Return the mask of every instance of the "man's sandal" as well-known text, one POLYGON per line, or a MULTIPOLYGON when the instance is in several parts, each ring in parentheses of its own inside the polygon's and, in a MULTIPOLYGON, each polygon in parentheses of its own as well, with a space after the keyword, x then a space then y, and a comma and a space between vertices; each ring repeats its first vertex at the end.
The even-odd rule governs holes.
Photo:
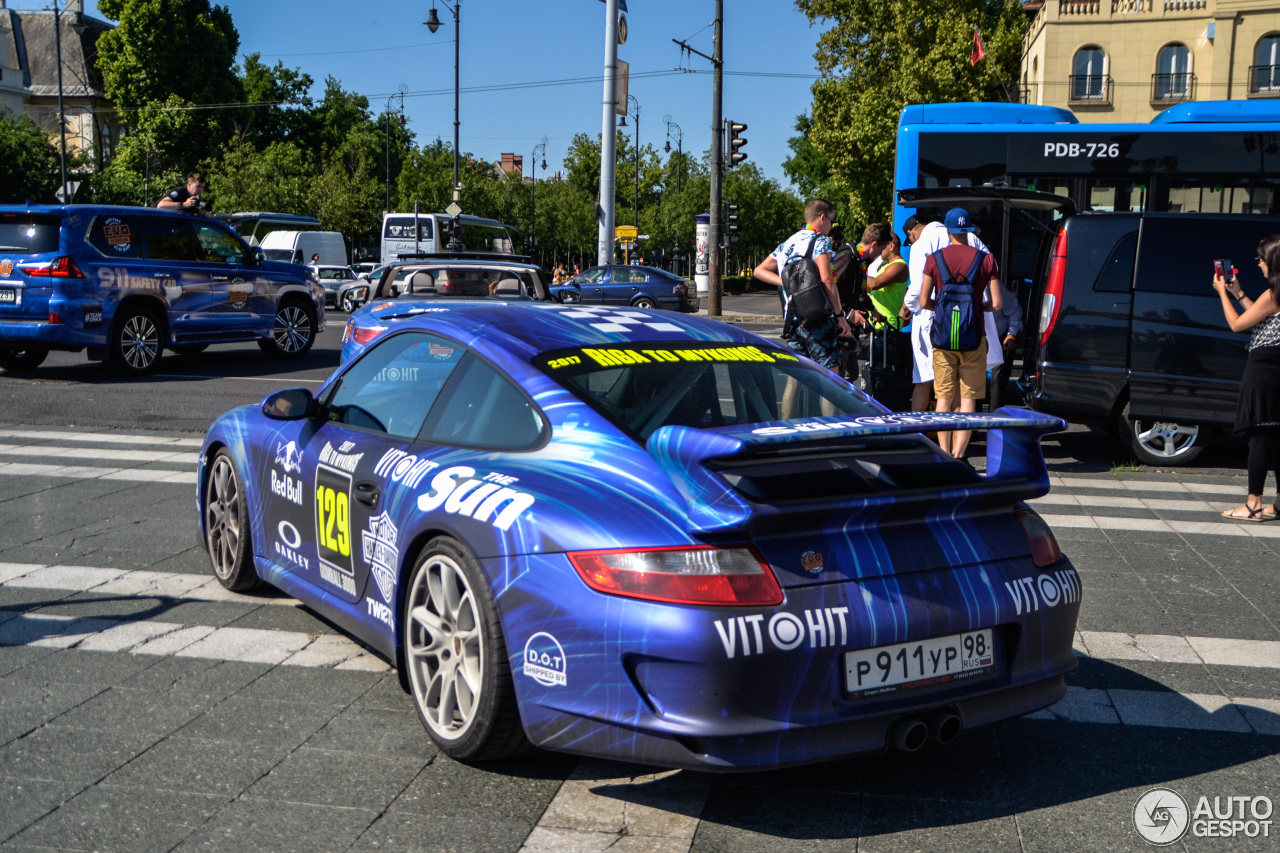
POLYGON ((1265 514, 1264 508, 1251 509, 1246 505, 1230 510, 1225 510, 1221 512, 1222 517, 1235 521, 1248 522, 1263 522, 1275 518, 1275 514, 1269 515, 1265 514), (1244 515, 1237 514, 1242 510, 1248 514, 1244 515))

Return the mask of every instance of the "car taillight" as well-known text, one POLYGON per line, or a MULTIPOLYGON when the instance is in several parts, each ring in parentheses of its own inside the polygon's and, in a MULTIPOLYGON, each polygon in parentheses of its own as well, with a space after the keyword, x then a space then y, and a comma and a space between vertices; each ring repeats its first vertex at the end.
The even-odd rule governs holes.
POLYGON ((1015 516, 1021 525, 1028 540, 1034 565, 1042 568, 1053 564, 1062 559, 1062 553, 1051 530, 1033 509, 1015 510, 1015 516))
POLYGON ((365 345, 372 341, 381 333, 386 330, 386 326, 379 326, 363 327, 353 326, 351 329, 351 338, 356 343, 360 345, 365 345))
POLYGON ((683 604, 768 606, 780 604, 784 597, 771 571, 752 550, 744 548, 717 548, 708 546, 572 552, 567 555, 578 573, 591 588, 604 593, 648 600, 683 604))
POLYGON ((1064 290, 1068 241, 1067 232, 1064 227, 1058 234, 1053 245, 1045 292, 1042 298, 1039 329, 1040 334, 1039 342, 1041 349, 1045 346, 1053 330, 1060 311, 1064 290))
POLYGON ((28 277, 83 278, 83 273, 73 259, 67 256, 56 257, 49 265, 30 266, 19 266, 28 277))

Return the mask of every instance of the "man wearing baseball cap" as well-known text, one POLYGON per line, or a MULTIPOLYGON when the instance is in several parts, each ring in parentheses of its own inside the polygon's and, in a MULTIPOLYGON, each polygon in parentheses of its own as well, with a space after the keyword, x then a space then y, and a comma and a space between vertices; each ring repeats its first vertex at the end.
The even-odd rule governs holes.
MULTIPOLYGON (((934 382, 933 355, 930 334, 933 312, 921 307, 919 297, 926 259, 933 253, 949 245, 951 240, 943 222, 926 222, 914 215, 904 222, 904 247, 908 247, 909 284, 903 304, 913 317, 911 328, 913 359, 913 378, 912 411, 923 411, 927 409, 934 382)), ((987 359, 989 367, 1001 364, 1003 360, 993 317, 990 313, 985 313, 985 328, 988 345, 987 359)), ((967 245, 989 251, 974 230, 967 233, 967 245)))

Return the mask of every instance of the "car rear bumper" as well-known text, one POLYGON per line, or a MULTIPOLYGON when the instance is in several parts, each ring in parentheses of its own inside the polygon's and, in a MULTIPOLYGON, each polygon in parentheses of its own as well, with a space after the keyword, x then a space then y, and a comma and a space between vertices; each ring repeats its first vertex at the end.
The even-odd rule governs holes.
POLYGON ((46 317, 39 320, 6 319, 0 322, 0 348, 40 348, 74 351, 88 347, 106 346, 106 331, 87 331, 67 323, 50 323, 46 317))
MULTIPOLYGON (((498 596, 523 725, 532 742, 546 748, 663 766, 720 771, 761 769, 883 751, 894 722, 943 710, 957 714, 964 729, 1024 715, 1058 701, 1065 693, 1064 675, 1077 665, 1072 647, 1079 606, 1079 578, 1067 560, 1040 571, 1027 559, 785 589, 785 601, 776 607, 701 607, 661 604, 598 594, 588 589, 561 554, 520 558, 530 566, 498 596), (994 670, 978 678, 959 678, 875 696, 846 693, 847 652, 992 628, 996 647, 994 670)), ((493 578, 512 578, 518 572, 503 560, 485 567, 493 578)))

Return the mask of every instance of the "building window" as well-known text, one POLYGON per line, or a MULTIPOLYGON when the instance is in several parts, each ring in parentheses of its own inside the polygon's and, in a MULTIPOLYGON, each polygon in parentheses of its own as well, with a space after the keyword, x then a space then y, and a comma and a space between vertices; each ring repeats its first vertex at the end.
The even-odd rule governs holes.
POLYGON ((1191 72, 1191 53, 1184 44, 1169 44, 1160 50, 1157 60, 1157 73, 1153 75, 1151 100, 1155 102, 1177 102, 1193 99, 1194 76, 1191 72))
POLYGON ((1110 80, 1106 73, 1106 59, 1104 51, 1100 47, 1087 46, 1076 52, 1073 64, 1073 73, 1070 79, 1070 100, 1086 102, 1110 102, 1110 80))
POLYGON ((1255 54, 1255 61, 1249 72, 1249 93, 1280 94, 1280 35, 1270 33, 1259 41, 1255 54))

